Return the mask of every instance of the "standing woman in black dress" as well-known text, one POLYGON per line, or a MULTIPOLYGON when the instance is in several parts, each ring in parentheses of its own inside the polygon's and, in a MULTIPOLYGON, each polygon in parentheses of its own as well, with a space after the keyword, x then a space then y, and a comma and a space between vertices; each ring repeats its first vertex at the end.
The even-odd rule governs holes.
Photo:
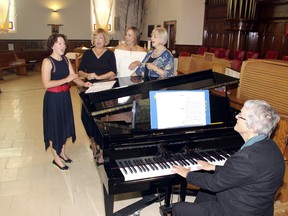
POLYGON ((43 85, 47 89, 44 96, 43 113, 43 126, 45 147, 46 151, 50 145, 54 159, 52 163, 60 169, 63 170, 68 170, 68 166, 63 162, 72 163, 71 159, 67 157, 65 150, 65 145, 67 138, 72 137, 73 142, 76 140, 74 119, 71 98, 68 83, 72 81, 81 86, 88 87, 92 85, 90 82, 83 82, 74 71, 69 60, 64 56, 67 42, 67 37, 62 34, 53 34, 48 38, 47 45, 48 49, 52 52, 51 55, 43 60, 41 69, 42 81, 43 85))
MULTIPOLYGON (((93 48, 84 52, 78 71, 79 75, 92 82, 96 82, 98 80, 105 80, 114 79, 116 76, 116 62, 114 52, 105 47, 109 44, 109 40, 108 33, 104 29, 100 28, 93 32, 91 41, 93 48)), ((92 117, 88 115, 84 107, 82 105, 81 117, 83 124, 85 128, 86 132, 90 139, 94 157, 96 160, 96 155, 100 152, 99 148, 95 142, 96 134, 95 135, 96 127, 95 123, 92 117)), ((103 163, 103 157, 99 157, 97 163, 98 165, 103 163)))

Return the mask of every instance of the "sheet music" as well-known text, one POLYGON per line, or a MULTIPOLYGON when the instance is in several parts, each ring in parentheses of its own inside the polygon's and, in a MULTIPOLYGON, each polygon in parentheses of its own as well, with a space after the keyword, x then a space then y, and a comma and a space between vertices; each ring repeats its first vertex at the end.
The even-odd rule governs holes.
POLYGON ((160 91, 153 95, 156 100, 156 115, 152 113, 151 117, 153 118, 153 114, 157 118, 156 122, 157 126, 154 125, 153 128, 163 129, 164 128, 181 127, 188 126, 205 125, 210 122, 210 116, 210 111, 207 106, 207 93, 205 90, 202 91, 197 90, 193 91, 160 91))
POLYGON ((101 91, 105 90, 112 89, 112 88, 116 81, 109 81, 105 82, 101 82, 93 83, 93 85, 86 90, 85 93, 92 93, 101 91))

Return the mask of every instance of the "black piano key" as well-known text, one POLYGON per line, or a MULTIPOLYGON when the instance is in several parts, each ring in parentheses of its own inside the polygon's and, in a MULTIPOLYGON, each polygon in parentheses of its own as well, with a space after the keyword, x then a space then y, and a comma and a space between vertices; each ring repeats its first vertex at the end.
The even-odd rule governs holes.
POLYGON ((158 170, 158 166, 149 158, 146 159, 150 162, 150 163, 153 167, 154 166, 155 169, 158 170))
POLYGON ((154 165, 150 163, 148 159, 146 158, 144 159, 147 165, 154 171, 155 171, 154 165))
POLYGON ((122 168, 123 169, 125 174, 127 174, 127 171, 121 161, 119 161, 120 168, 122 168))
POLYGON ((146 166, 142 166, 144 165, 142 164, 140 159, 137 159, 137 166, 141 167, 141 169, 144 173, 145 172, 147 171, 145 167, 146 166))
POLYGON ((169 168, 163 160, 162 158, 158 157, 155 158, 158 163, 161 167, 163 169, 165 169, 169 168))
POLYGON ((189 161, 192 165, 196 165, 198 163, 196 161, 192 156, 188 155, 183 155, 184 158, 189 161))
POLYGON ((190 166, 189 160, 188 162, 182 155, 178 155, 178 157, 186 166, 190 166))
POLYGON ((211 157, 208 153, 204 152, 200 152, 199 154, 200 154, 204 157, 210 162, 215 162, 215 159, 211 157))
POLYGON ((137 160, 133 160, 133 163, 136 165, 140 172, 146 171, 145 170, 144 171, 141 165, 142 164, 139 164, 137 160))
POLYGON ((174 165, 170 160, 170 159, 165 158, 161 158, 163 159, 163 163, 168 167, 166 168, 172 168, 173 164, 174 165))
POLYGON ((213 157, 219 161, 225 160, 225 158, 216 151, 209 151, 209 154, 213 156, 211 157, 213 157))
POLYGON ((199 154, 194 152, 190 154, 192 155, 191 156, 197 160, 202 160, 208 162, 207 159, 206 159, 199 154))
POLYGON ((149 172, 150 170, 146 163, 141 159, 139 159, 139 161, 142 165, 144 168, 145 169, 147 169, 145 170, 149 172))
POLYGON ((225 152, 219 149, 218 148, 217 153, 218 153, 223 157, 226 159, 229 158, 229 155, 225 152))
POLYGON ((131 168, 136 174, 137 172, 137 171, 134 167, 130 160, 127 161, 127 162, 131 168))
POLYGON ((131 173, 133 173, 133 171, 128 162, 125 160, 124 163, 131 173))
MULTIPOLYGON (((181 158, 177 155, 173 155, 173 157, 177 163, 179 163, 181 166, 185 166, 187 164, 181 159, 183 158, 181 158)), ((177 165, 178 165, 179 164, 177 164, 177 165)))

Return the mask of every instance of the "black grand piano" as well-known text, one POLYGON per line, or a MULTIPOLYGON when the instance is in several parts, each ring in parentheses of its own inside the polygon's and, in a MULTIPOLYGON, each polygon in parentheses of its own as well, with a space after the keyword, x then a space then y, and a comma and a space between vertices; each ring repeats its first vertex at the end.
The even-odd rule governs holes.
POLYGON ((223 164, 228 157, 240 148, 243 143, 242 138, 234 131, 235 119, 231 110, 228 97, 223 97, 210 94, 211 124, 203 126, 162 129, 150 129, 150 123, 146 113, 149 112, 149 91, 154 90, 182 90, 213 89, 238 84, 238 79, 214 72, 211 69, 190 74, 178 76, 166 79, 156 80, 151 78, 131 77, 115 78, 112 88, 91 93, 84 93, 88 89, 80 88, 78 92, 85 108, 89 115, 93 116, 97 129, 97 142, 103 150, 104 164, 98 172, 103 183, 105 205, 105 212, 107 216, 114 215, 128 215, 158 200, 164 199, 164 209, 169 208, 172 186, 180 185, 180 197, 184 202, 187 184, 185 179, 171 172, 172 164, 179 164, 197 171, 196 160, 201 159, 219 165, 223 164), (113 213, 114 195, 136 191, 142 192, 144 199, 113 213))

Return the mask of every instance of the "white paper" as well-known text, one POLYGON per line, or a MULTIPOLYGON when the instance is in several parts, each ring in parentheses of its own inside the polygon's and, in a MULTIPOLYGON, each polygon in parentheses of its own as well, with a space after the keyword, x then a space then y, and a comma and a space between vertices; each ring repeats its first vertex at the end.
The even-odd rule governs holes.
POLYGON ((87 93, 92 93, 101 91, 105 90, 112 89, 112 88, 116 81, 108 81, 106 82, 99 82, 95 83, 84 92, 87 93))
POLYGON ((170 94, 163 94, 159 93, 156 95, 157 99, 157 106, 158 124, 158 128, 168 128, 178 126, 205 125, 206 123, 206 110, 205 106, 206 106, 204 94, 203 92, 193 92, 193 94, 190 92, 174 92, 170 94), (173 103, 170 102, 173 101, 173 103))

